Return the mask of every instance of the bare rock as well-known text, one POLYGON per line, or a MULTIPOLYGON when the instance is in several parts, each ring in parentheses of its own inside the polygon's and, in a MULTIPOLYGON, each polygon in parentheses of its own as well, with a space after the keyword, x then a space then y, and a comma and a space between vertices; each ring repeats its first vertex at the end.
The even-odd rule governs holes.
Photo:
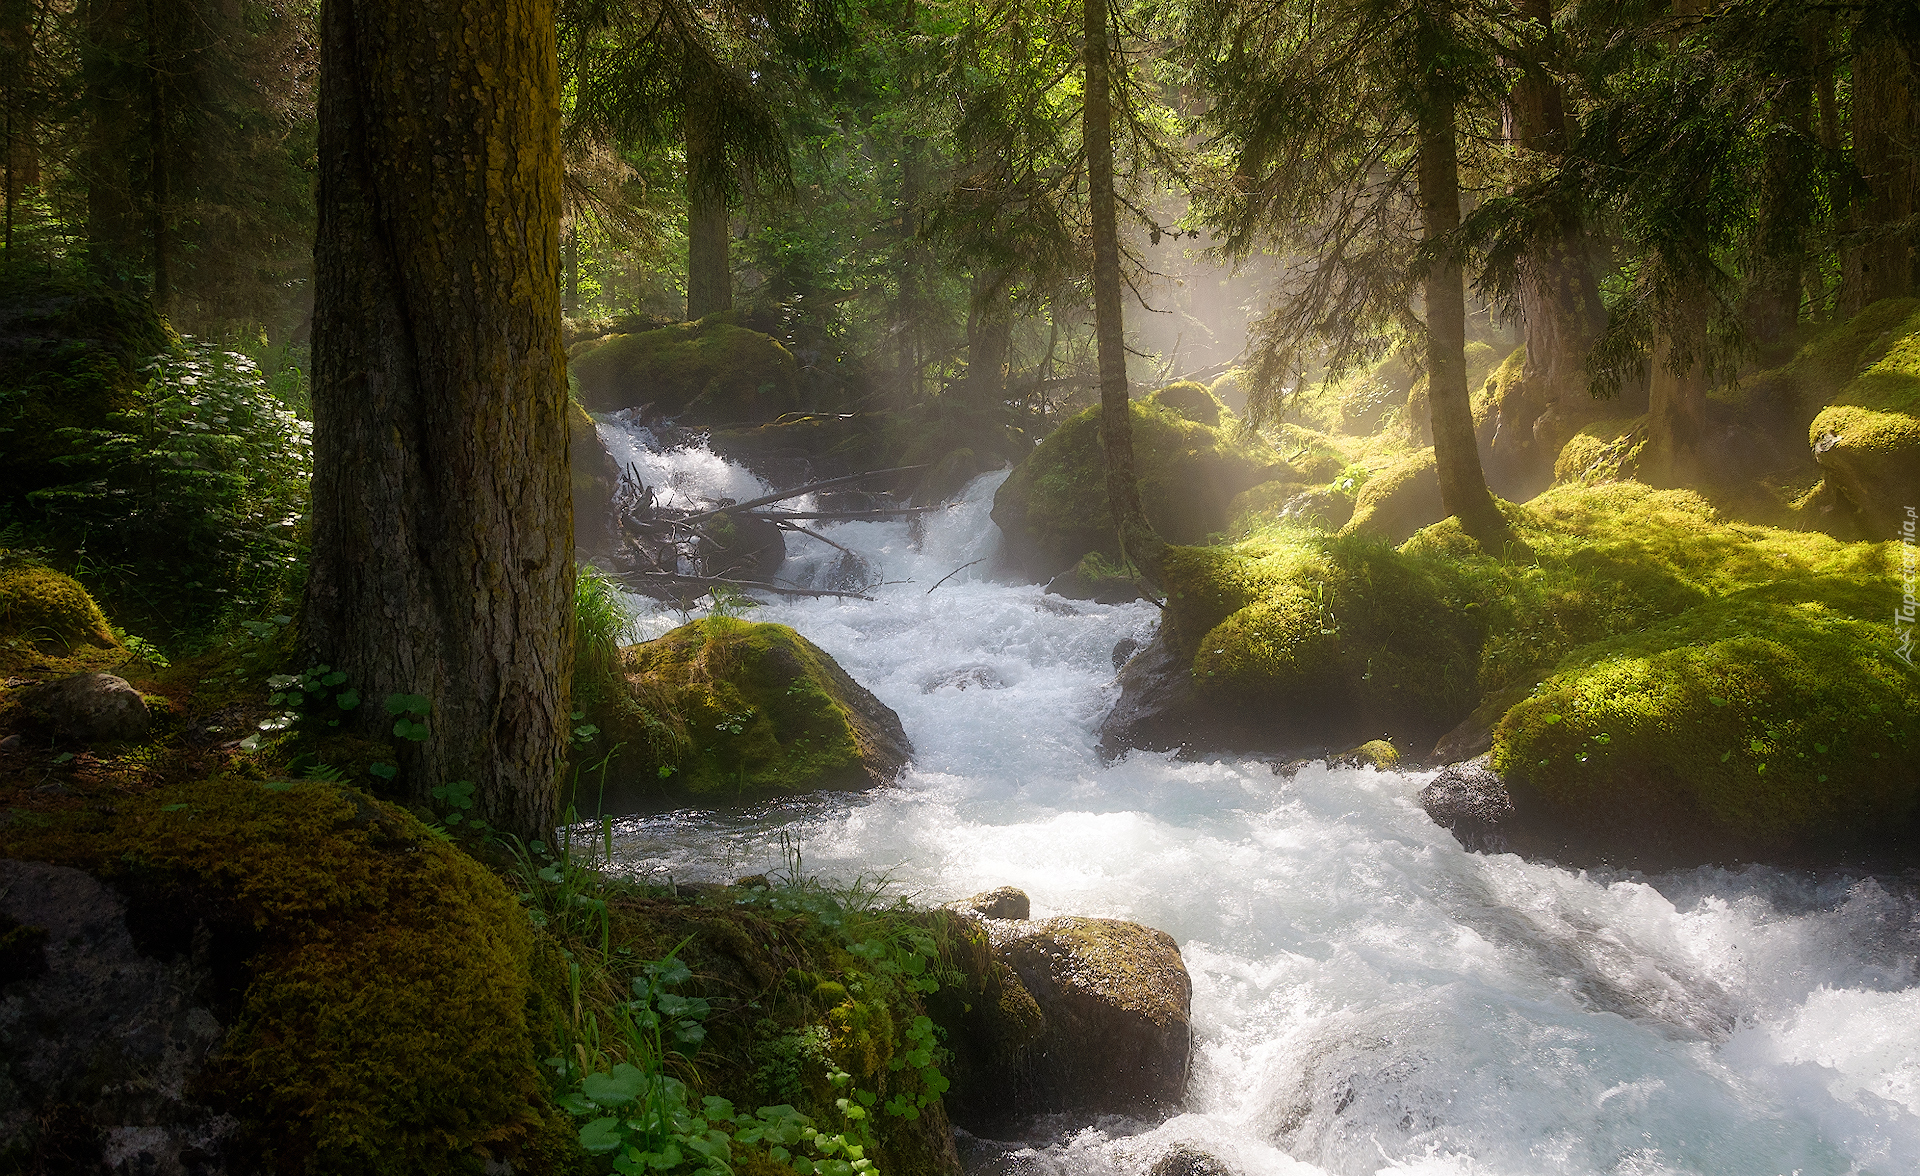
POLYGON ((1513 813, 1512 803, 1501 777, 1490 768, 1487 757, 1483 755, 1475 759, 1447 766, 1420 792, 1419 803, 1437 824, 1452 831, 1463 847, 1472 852, 1504 853, 1508 848, 1508 829, 1513 813))
POLYGON ((24 706, 52 726, 59 734, 83 743, 135 740, 145 737, 151 724, 151 715, 140 693, 123 678, 106 673, 86 673, 23 690, 21 700, 24 706))
POLYGON ((196 993, 217 987, 206 936, 150 954, 132 937, 126 902, 97 880, 79 870, 42 863, 0 860, 0 1032, 0 1141, 0 1168, 18 1156, 30 1171, 79 1170, 143 1176, 205 1176, 226 1171, 219 1157, 236 1121, 195 1101, 193 1083, 225 1033, 218 1017, 196 993))
POLYGON ((1155 1161, 1149 1170, 1149 1176, 1233 1176, 1233 1170, 1217 1158, 1189 1143, 1176 1143, 1165 1155, 1155 1161))
POLYGON ((974 896, 964 902, 964 907, 987 918, 1003 920, 1029 920, 1031 911, 1029 896, 1023 891, 1010 886, 1003 886, 974 896))

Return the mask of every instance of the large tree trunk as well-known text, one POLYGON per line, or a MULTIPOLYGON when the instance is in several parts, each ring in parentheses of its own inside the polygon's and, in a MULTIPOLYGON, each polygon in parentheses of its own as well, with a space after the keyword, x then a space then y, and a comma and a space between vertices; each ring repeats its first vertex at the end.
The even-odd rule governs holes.
POLYGON ((1088 162, 1096 346, 1101 399, 1101 428, 1108 498, 1123 560, 1129 560, 1154 583, 1161 581, 1160 562, 1165 545, 1144 517, 1135 476, 1124 337, 1116 203, 1113 172, 1112 111, 1107 0, 1084 0, 1085 83, 1083 139, 1088 162))
POLYGON ((88 260, 96 275, 116 286, 124 280, 138 255, 140 231, 133 196, 131 165, 136 139, 133 112, 138 108, 125 63, 135 52, 127 35, 140 27, 130 0, 85 0, 86 41, 81 58, 87 128, 79 171, 86 185, 88 260))
MULTIPOLYGON (((1519 390, 1512 403, 1501 405, 1493 448, 1519 483, 1529 491, 1548 478, 1561 445, 1594 414, 1585 367, 1586 356, 1607 321, 1580 206, 1565 201, 1547 211, 1523 257, 1520 268, 1521 317, 1526 358, 1519 390)), ((1554 56, 1552 0, 1518 0, 1519 13, 1537 22, 1543 31, 1537 43, 1523 47, 1522 71, 1508 99, 1513 143, 1520 149, 1556 159, 1566 151, 1565 118, 1562 89, 1549 68, 1554 56)))
POLYGON ((701 113, 712 109, 714 102, 697 91, 691 96, 686 138, 689 220, 687 316, 690 320, 732 308, 732 289, 729 262, 730 230, 724 152, 716 125, 701 113))
POLYGON ((998 404, 1004 396, 1011 351, 1012 325, 1006 301, 1004 272, 975 270, 972 275, 968 320, 967 399, 983 408, 998 404))
MULTIPOLYGON (((1451 250, 1435 259, 1427 274, 1424 293, 1428 346, 1429 410, 1443 507, 1490 554, 1502 555, 1514 539, 1485 482, 1477 445, 1465 367, 1465 306, 1463 269, 1451 250)), ((1418 183, 1424 237, 1430 242, 1445 240, 1459 228, 1460 213, 1454 100, 1441 82, 1431 85, 1419 114, 1420 132, 1418 183)))
POLYGON ((1872 302, 1908 293, 1913 283, 1912 230, 1904 222, 1912 215, 1915 186, 1913 80, 1907 57, 1889 24, 1893 16, 1883 7, 1869 10, 1855 30, 1851 116, 1853 164, 1861 180, 1855 203, 1854 242, 1843 253, 1842 304, 1848 314, 1872 302))
POLYGON ((166 41, 161 20, 160 0, 146 0, 146 65, 149 115, 149 230, 152 277, 152 304, 161 315, 167 314, 172 294, 172 282, 168 218, 170 201, 168 159, 168 118, 165 51, 166 41))
POLYGON ((424 743, 398 739, 401 789, 423 802, 434 785, 473 780, 479 817, 523 835, 543 835, 553 818, 567 726, 573 572, 564 367, 557 291, 560 170, 553 0, 450 0, 431 6, 399 0, 327 0, 322 15, 319 222, 315 261, 313 551, 305 613, 305 641, 315 657, 347 673, 367 702, 357 714, 368 734, 386 738, 393 721, 381 705, 392 693, 425 695, 433 706, 424 743))
POLYGON ((1763 158, 1759 215, 1755 233, 1749 288, 1741 311, 1745 329, 1762 346, 1788 339, 1798 322, 1803 301, 1808 235, 1812 217, 1815 155, 1812 136, 1813 62, 1818 51, 1816 22, 1804 21, 1795 58, 1777 63, 1777 91, 1768 106, 1768 128, 1762 143, 1763 158))

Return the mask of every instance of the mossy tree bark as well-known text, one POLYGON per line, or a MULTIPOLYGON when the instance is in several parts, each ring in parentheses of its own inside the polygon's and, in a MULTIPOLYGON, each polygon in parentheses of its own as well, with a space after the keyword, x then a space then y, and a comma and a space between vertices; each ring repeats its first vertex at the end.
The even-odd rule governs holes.
POLYGON ((1144 516, 1135 475, 1124 335, 1116 199, 1114 191, 1109 0, 1084 0, 1084 70, 1083 141, 1087 159, 1092 246, 1096 343, 1101 402, 1101 432, 1107 493, 1123 559, 1130 561, 1154 583, 1159 583, 1161 558, 1166 545, 1144 516))
POLYGON ((1425 240, 1441 250, 1432 260, 1424 284, 1430 419, 1443 506, 1487 552, 1500 556, 1515 541, 1486 484, 1479 454, 1466 375, 1464 273, 1448 242, 1458 229, 1461 219, 1453 87, 1436 70, 1426 68, 1427 84, 1419 109, 1418 197, 1425 240))
POLYGON ((427 695, 433 705, 424 742, 398 740, 402 788, 421 802, 435 785, 473 780, 478 817, 524 835, 544 835, 554 814, 567 721, 573 571, 564 368, 558 294, 561 183, 553 0, 450 0, 432 7, 398 0, 329 0, 322 12, 319 221, 315 260, 313 553, 305 612, 305 641, 315 657, 348 673, 366 701, 355 715, 368 733, 385 738, 393 721, 381 704, 392 693, 427 695))

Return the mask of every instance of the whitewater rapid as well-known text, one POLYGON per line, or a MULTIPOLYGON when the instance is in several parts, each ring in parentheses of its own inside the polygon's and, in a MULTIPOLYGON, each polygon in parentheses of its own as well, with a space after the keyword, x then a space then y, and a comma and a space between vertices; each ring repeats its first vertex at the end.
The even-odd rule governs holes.
MULTIPOLYGON (((1011 884, 1030 894, 1036 916, 1069 913, 1134 919, 1173 934, 1193 977, 1194 1065, 1183 1112, 1163 1122, 1039 1120, 1013 1141, 962 1139, 970 1172, 1142 1175, 1177 1142, 1195 1142, 1242 1173, 1575 1174, 1761 1176, 1920 1173, 1920 880, 1747 868, 1646 875, 1571 871, 1503 855, 1469 855, 1414 802, 1426 774, 1310 766, 1287 779, 1251 758, 1187 761, 1141 752, 1104 765, 1095 750, 1095 728, 1115 697, 1114 644, 1151 637, 1155 607, 1067 602, 987 574, 997 535, 987 514, 1000 474, 970 485, 964 502, 925 521, 825 524, 822 531, 868 560, 876 601, 784 599, 752 614, 795 626, 899 714, 918 754, 898 786, 863 795, 810 798, 751 813, 679 812, 618 822, 615 853, 629 870, 651 877, 725 880, 779 865, 781 831, 799 838, 807 872, 843 880, 885 874, 897 890, 931 903, 1011 884)), ((655 453, 645 432, 602 421, 607 446, 655 485, 689 497, 751 497, 767 489, 747 472, 697 448, 655 453)), ((804 585, 840 560, 837 550, 793 535, 781 579, 804 585)), ((680 624, 682 614, 639 599, 638 640, 680 624)))

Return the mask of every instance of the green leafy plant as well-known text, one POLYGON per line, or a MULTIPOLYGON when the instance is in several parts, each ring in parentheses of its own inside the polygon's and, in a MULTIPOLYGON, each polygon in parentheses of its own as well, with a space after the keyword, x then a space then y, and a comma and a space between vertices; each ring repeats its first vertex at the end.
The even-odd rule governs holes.
POLYGON ((276 674, 268 676, 269 706, 281 708, 258 723, 259 732, 241 741, 241 748, 251 751, 259 749, 263 735, 287 730, 299 722, 334 728, 340 726, 343 714, 357 708, 362 700, 358 691, 349 685, 347 673, 319 663, 296 674, 276 674))
POLYGON ((431 710, 431 700, 425 695, 394 693, 388 695, 385 701, 385 710, 396 719, 392 731, 394 736, 416 742, 424 742, 429 736, 428 716, 431 710))

